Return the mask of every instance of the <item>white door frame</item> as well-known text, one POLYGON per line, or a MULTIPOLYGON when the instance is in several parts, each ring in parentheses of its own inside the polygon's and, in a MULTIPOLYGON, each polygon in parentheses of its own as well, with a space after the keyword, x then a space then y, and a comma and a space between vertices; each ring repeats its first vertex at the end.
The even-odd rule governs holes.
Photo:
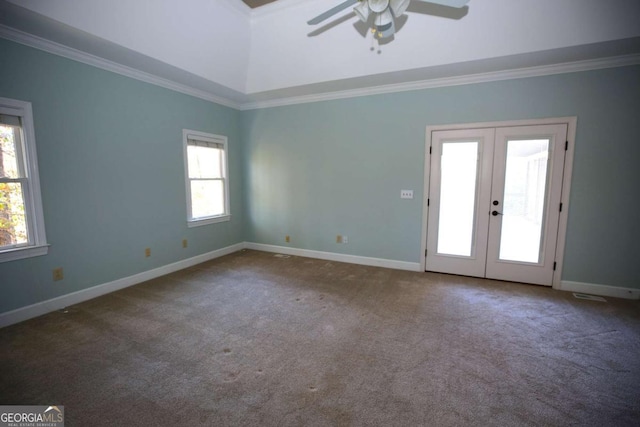
POLYGON ((430 183, 431 159, 432 132, 438 131, 489 128, 493 128, 540 125, 567 124, 567 135, 568 144, 565 158, 561 200, 562 208, 560 215, 555 257, 556 267, 553 277, 553 288, 559 289, 561 283, 569 206, 569 200, 577 124, 577 116, 526 120, 489 122, 426 126, 424 180, 423 189, 424 189, 420 261, 420 271, 425 271, 426 261, 425 256, 426 252, 429 208, 428 204, 430 183))

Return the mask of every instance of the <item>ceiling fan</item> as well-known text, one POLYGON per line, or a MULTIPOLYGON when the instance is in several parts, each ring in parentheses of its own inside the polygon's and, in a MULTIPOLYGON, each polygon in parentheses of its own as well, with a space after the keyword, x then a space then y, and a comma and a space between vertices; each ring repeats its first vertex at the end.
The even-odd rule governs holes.
MULTIPOLYGON (((310 25, 315 25, 348 8, 348 7, 358 4, 353 9, 355 13, 361 21, 367 23, 371 22, 372 27, 372 31, 378 39, 385 39, 394 35, 396 31, 395 24, 395 19, 401 16, 407 9, 412 0, 347 0, 342 3, 330 9, 307 22, 310 25)), ((461 8, 470 1, 468 0, 414 0, 420 2, 446 6, 456 8, 461 8)))

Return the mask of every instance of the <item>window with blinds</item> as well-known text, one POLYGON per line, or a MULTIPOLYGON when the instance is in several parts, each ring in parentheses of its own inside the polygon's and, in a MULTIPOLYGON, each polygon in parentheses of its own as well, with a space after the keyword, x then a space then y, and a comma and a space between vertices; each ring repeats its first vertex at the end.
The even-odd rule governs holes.
POLYGON ((0 262, 41 255, 47 252, 39 184, 31 108, 30 103, 0 97, 0 262))
POLYGON ((227 137, 188 130, 184 130, 183 135, 185 155, 185 163, 188 221, 191 226, 202 225, 229 220, 230 215, 229 208, 229 197, 227 167, 227 137))

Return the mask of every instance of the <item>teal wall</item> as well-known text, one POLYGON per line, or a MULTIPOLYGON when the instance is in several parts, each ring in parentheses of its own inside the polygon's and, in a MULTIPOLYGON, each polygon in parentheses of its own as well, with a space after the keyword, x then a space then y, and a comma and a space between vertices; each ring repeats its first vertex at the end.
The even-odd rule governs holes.
POLYGON ((638 186, 640 182, 640 66, 356 98, 240 112, 0 39, 0 96, 32 102, 33 106, 47 236, 51 246, 49 255, 0 264, 0 313, 13 310, 245 241, 411 262, 420 261, 425 129, 429 125, 569 116, 579 116, 563 279, 640 289, 640 265, 635 258, 640 237, 638 186), (232 221, 187 229, 181 134, 183 127, 229 136, 229 149, 232 221), (64 267, 65 280, 53 283, 52 268, 64 267), (399 189, 414 189, 414 200, 400 200, 399 189), (335 244, 335 234, 349 235, 349 245, 335 244), (152 257, 144 258, 144 247, 152 247, 152 257), (190 241, 187 250, 180 247, 183 237, 190 241), (289 245, 283 241, 287 233, 293 238, 289 245))
POLYGON ((412 262, 420 262, 425 130, 427 125, 578 116, 578 123, 563 279, 574 281, 640 289, 640 264, 636 259, 640 237, 638 187, 640 183, 640 67, 629 67, 372 96, 243 112, 245 193, 249 241, 286 246, 284 235, 291 235, 293 247, 412 262), (414 189, 414 200, 400 200, 400 189, 414 189), (347 234, 349 244, 335 244, 336 234, 347 234))
POLYGON ((171 91, 0 39, 0 96, 32 102, 47 237, 51 247, 48 255, 22 260, 0 263, 0 313, 115 280, 244 241, 240 133, 240 113, 235 110, 171 91), (183 127, 228 136, 229 142, 231 221, 191 229, 187 228, 182 139, 183 127), (59 282, 52 282, 52 269, 56 267, 64 267, 65 279, 59 282), (144 258, 144 247, 152 248, 152 257, 144 258), (183 249, 181 244, 183 237, 189 240, 189 248, 183 249))

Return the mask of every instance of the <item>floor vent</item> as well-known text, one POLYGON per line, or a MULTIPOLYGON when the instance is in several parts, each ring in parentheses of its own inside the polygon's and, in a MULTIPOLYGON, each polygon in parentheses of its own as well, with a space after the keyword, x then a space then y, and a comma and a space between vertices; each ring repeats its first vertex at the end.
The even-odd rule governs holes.
POLYGON ((290 255, 280 254, 275 254, 274 257, 279 258, 290 258, 290 255))
POLYGON ((598 296, 591 295, 579 293, 573 293, 574 297, 580 299, 589 300, 593 301, 606 302, 606 299, 602 297, 598 296))

